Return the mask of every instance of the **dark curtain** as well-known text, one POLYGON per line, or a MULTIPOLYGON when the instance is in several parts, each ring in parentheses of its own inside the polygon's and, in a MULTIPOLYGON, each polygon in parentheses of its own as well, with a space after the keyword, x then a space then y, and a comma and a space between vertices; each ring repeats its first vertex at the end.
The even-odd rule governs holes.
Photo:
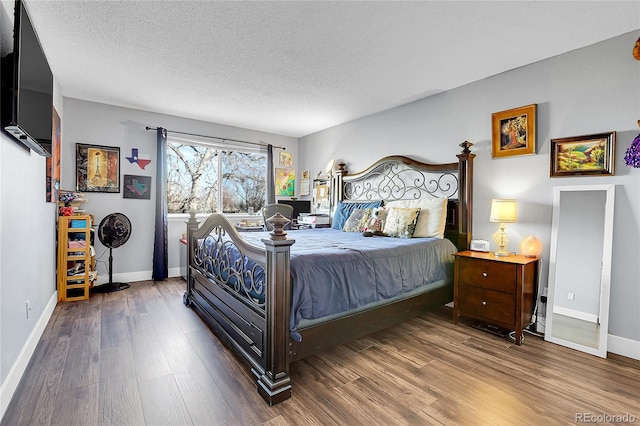
POLYGON ((267 189, 267 204, 275 204, 275 186, 274 177, 273 154, 273 146, 270 144, 268 144, 267 149, 267 183, 266 181, 267 189))
POLYGON ((166 151, 167 133, 166 129, 157 127, 157 150, 156 173, 156 201, 155 224, 155 230, 152 277, 153 281, 160 281, 165 280, 168 276, 168 244, 167 240, 168 230, 168 213, 166 189, 166 151))

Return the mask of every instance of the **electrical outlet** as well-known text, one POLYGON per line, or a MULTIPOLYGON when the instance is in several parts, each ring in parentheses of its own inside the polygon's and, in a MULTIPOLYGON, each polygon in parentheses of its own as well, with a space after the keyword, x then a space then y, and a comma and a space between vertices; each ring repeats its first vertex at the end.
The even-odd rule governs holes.
POLYGON ((31 310, 30 304, 30 300, 27 300, 25 304, 26 314, 26 318, 29 319, 30 310, 31 310))
POLYGON ((574 301, 575 299, 575 293, 568 293, 568 300, 574 301))

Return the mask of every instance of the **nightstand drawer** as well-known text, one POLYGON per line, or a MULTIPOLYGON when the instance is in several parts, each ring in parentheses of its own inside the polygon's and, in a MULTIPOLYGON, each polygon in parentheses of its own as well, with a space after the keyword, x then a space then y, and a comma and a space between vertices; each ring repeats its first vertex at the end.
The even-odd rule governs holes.
POLYGON ((516 275, 517 265, 513 264, 503 263, 480 259, 459 257, 460 267, 460 284, 485 288, 514 294, 515 290, 516 275))
POLYGON ((460 289, 459 308, 461 315, 467 315, 489 321, 494 321, 507 324, 515 324, 515 295, 471 286, 461 285, 460 289))

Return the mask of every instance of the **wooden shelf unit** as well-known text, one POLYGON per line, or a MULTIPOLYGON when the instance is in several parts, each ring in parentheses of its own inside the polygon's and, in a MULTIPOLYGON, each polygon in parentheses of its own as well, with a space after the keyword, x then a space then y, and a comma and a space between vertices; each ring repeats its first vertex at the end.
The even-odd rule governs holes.
POLYGON ((91 282, 92 259, 91 252, 91 217, 87 215, 75 215, 73 216, 59 216, 58 223, 58 271, 57 278, 58 302, 88 300, 91 282), (73 244, 74 241, 84 241, 84 244, 73 244))

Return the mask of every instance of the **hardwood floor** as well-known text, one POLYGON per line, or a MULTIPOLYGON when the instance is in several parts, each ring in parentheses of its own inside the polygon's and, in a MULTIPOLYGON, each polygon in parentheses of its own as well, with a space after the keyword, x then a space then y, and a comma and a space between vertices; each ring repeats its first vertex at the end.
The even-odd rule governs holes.
MULTIPOLYGON (((94 295, 87 301, 58 304, 18 389, 4 417, 1 425, 256 425, 463 424, 534 425, 568 423, 605 416, 622 416, 640 423, 640 362, 613 355, 604 360, 527 336, 522 347, 464 324, 452 325, 452 309, 444 308, 375 334, 292 364, 293 398, 271 408, 260 398, 248 369, 210 332, 196 314, 182 304, 183 280, 173 279, 163 282, 139 282, 122 292, 94 295)), ((602 420, 624 424, 625 418, 607 417, 602 420)))

